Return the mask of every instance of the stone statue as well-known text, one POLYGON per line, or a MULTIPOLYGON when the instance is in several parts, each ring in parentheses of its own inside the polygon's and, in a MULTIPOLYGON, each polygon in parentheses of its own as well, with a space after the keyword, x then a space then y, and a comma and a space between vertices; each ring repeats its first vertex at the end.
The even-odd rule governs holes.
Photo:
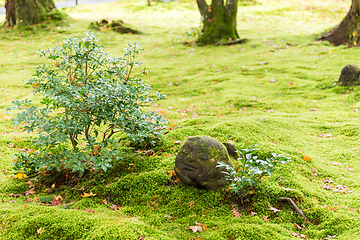
POLYGON ((347 64, 342 70, 339 78, 337 84, 339 86, 356 86, 360 85, 360 81, 359 77, 360 73, 360 69, 357 65, 353 64, 347 64))
MULTIPOLYGON (((203 189, 219 189, 227 186, 229 183, 226 179, 224 174, 221 172, 226 170, 222 168, 216 168, 219 162, 223 162, 231 165, 227 148, 222 143, 211 137, 203 136, 205 137, 197 137, 189 138, 184 144, 177 155, 175 161, 175 172, 183 184, 203 189)), ((236 149, 231 143, 232 147, 236 149)))

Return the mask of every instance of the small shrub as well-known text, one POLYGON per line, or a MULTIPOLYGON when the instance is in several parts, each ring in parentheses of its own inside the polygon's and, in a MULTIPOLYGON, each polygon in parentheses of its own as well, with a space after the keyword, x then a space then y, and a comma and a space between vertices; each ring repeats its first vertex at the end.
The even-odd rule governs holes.
POLYGON ((235 171, 231 165, 220 162, 218 163, 217 167, 224 167, 227 171, 222 172, 227 175, 227 180, 231 181, 229 187, 233 193, 237 194, 241 200, 241 204, 243 204, 243 198, 248 195, 252 188, 260 183, 262 178, 266 175, 271 175, 275 170, 275 166, 279 164, 286 164, 290 159, 289 157, 285 157, 283 154, 279 154, 271 153, 272 157, 268 158, 264 160, 259 159, 255 152, 259 150, 258 148, 253 148, 257 145, 250 149, 242 149, 242 152, 240 154, 241 158, 236 159, 241 162, 239 171, 235 171))
POLYGON ((40 55, 50 60, 52 64, 38 66, 34 75, 26 84, 32 86, 35 94, 44 95, 39 107, 35 107, 30 100, 14 101, 9 109, 17 109, 22 110, 13 121, 15 125, 21 126, 25 131, 35 133, 37 137, 32 141, 34 150, 18 153, 14 164, 16 170, 25 169, 25 171, 51 170, 55 168, 59 171, 63 169, 70 169, 81 174, 87 169, 93 168, 106 170, 111 167, 111 161, 121 159, 122 152, 119 143, 119 138, 134 142, 145 142, 155 143, 155 140, 160 138, 165 129, 166 120, 152 111, 147 111, 146 107, 165 97, 164 95, 157 93, 157 99, 150 98, 150 86, 144 84, 142 80, 131 76, 134 67, 139 65, 135 60, 136 55, 140 54, 141 48, 136 44, 128 44, 124 50, 124 57, 109 57, 104 51, 103 47, 97 44, 98 40, 92 33, 87 32, 79 38, 71 37, 66 38, 61 46, 43 51, 39 51, 40 55))

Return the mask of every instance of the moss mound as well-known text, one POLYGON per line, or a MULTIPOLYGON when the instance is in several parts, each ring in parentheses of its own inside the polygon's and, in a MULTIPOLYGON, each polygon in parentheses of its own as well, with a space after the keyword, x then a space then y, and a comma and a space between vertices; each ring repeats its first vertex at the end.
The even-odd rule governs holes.
POLYGON ((103 30, 102 31, 107 29, 112 30, 118 33, 125 34, 140 34, 140 31, 133 29, 127 24, 126 24, 121 20, 107 21, 109 20, 103 19, 99 21, 90 22, 90 28, 99 31, 103 30))

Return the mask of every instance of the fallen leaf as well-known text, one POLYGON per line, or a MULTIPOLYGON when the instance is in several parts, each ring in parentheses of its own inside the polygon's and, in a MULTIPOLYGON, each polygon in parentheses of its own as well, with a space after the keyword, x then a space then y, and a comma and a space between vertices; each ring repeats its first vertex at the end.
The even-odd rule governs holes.
POLYGON ((19 174, 18 172, 15 176, 15 179, 20 179, 20 180, 24 178, 27 178, 27 175, 19 172, 19 174))
POLYGON ((95 194, 90 191, 90 193, 83 193, 85 194, 79 196, 83 197, 90 197, 98 195, 96 194, 95 194))
POLYGON ((329 236, 324 238, 325 240, 329 240, 335 238, 336 236, 337 235, 330 236, 329 234, 329 236))
POLYGON ((305 155, 304 157, 303 155, 303 160, 308 161, 312 161, 312 157, 311 159, 310 157, 305 155))
POLYGON ((168 176, 171 177, 176 177, 176 174, 174 170, 169 170, 171 171, 166 171, 168 172, 168 176))
POLYGON ((45 205, 50 206, 55 206, 65 204, 60 201, 61 200, 61 196, 57 197, 55 195, 51 202, 51 204, 48 203, 45 205))
POLYGON ((299 224, 294 223, 294 226, 298 228, 300 230, 306 231, 305 230, 305 229, 298 225, 299 224))
POLYGON ((31 181, 29 181, 25 183, 29 185, 29 188, 34 188, 35 187, 35 183, 34 185, 31 181))
POLYGON ((331 178, 327 178, 327 179, 322 180, 322 182, 327 183, 334 183, 334 182, 331 178))
POLYGON ((145 155, 149 156, 153 154, 153 152, 150 148, 150 150, 144 151, 145 155))
POLYGON ((192 230, 194 233, 198 231, 202 232, 203 230, 201 226, 190 226, 188 229, 192 230))
POLYGON ((141 240, 145 239, 145 236, 141 235, 139 238, 139 240, 141 240))
POLYGON ((191 201, 188 203, 190 208, 194 206, 194 202, 192 201, 191 201))
POLYGON ((105 204, 108 204, 106 199, 104 199, 101 201, 105 204))
POLYGON ((88 213, 93 214, 94 212, 94 210, 90 209, 85 209, 84 211, 88 213))
POLYGON ((280 210, 270 206, 270 210, 274 212, 274 213, 282 211, 280 210))
POLYGON ((169 218, 171 219, 173 218, 169 215, 164 215, 165 218, 169 218))
POLYGON ((319 134, 318 138, 319 137, 324 138, 328 138, 333 137, 332 134, 319 134))
POLYGON ((250 215, 253 216, 257 214, 258 213, 254 212, 251 211, 250 215))
POLYGON ((264 222, 265 221, 269 221, 268 218, 268 216, 267 215, 263 217, 264 222))
POLYGON ((317 111, 319 109, 315 108, 312 108, 308 110, 312 111, 317 111))
POLYGON ((240 214, 238 209, 233 208, 231 211, 234 217, 237 218, 239 218, 243 215, 240 214))
POLYGON ((325 184, 326 185, 322 185, 321 188, 329 190, 332 190, 333 189, 333 185, 329 185, 325 184))
POLYGON ((20 195, 12 193, 11 193, 7 196, 12 197, 19 197, 20 195))
POLYGON ((25 196, 32 195, 36 193, 37 192, 33 189, 35 188, 33 188, 29 189, 29 190, 25 192, 25 196))
POLYGON ((294 232, 290 232, 294 237, 303 238, 301 239, 306 239, 306 236, 303 234, 296 233, 294 232))
POLYGON ((41 228, 37 229, 37 234, 39 235, 45 232, 45 230, 42 226, 41 228))
POLYGON ((110 207, 112 209, 116 211, 122 208, 122 207, 112 204, 110 207))

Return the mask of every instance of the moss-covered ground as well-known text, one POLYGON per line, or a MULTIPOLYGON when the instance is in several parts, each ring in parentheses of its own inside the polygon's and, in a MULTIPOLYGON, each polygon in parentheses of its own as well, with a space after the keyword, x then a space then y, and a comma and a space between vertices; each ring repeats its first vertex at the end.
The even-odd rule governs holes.
POLYGON ((75 8, 63 10, 72 17, 66 23, 11 30, 3 29, 0 36, 0 239, 247 239, 292 239, 296 233, 303 234, 309 239, 358 239, 360 235, 359 219, 360 215, 360 120, 360 88, 341 88, 335 85, 341 70, 347 63, 359 64, 359 48, 336 47, 316 40, 322 33, 339 23, 349 9, 350 1, 322 0, 273 0, 241 1, 238 13, 238 29, 240 36, 249 40, 243 45, 215 47, 211 46, 199 47, 193 44, 183 45, 182 41, 192 41, 183 35, 201 22, 195 1, 185 2, 154 3, 149 9, 144 1, 125 1, 95 5, 80 5, 75 8), (108 30, 97 33, 106 49, 112 56, 119 56, 125 43, 137 41, 145 49, 139 60, 151 71, 144 79, 154 90, 167 93, 167 99, 152 108, 171 121, 169 130, 151 156, 131 151, 107 173, 91 173, 72 184, 60 186, 55 182, 38 177, 29 179, 15 179, 11 165, 14 153, 30 144, 30 137, 13 127, 6 109, 13 99, 29 98, 38 101, 32 94, 32 89, 24 86, 24 82, 33 74, 36 66, 44 61, 34 52, 59 44, 66 36, 84 32, 91 21, 104 18, 121 19, 144 33, 139 35, 121 35, 108 30), (210 136, 222 141, 233 141, 238 148, 257 143, 264 153, 283 153, 292 158, 291 162, 277 170, 271 177, 267 177, 251 196, 247 209, 242 207, 225 191, 209 191, 170 184, 168 173, 174 166, 175 155, 188 136, 210 136), (40 197, 61 195, 66 205, 48 206, 39 203, 40 197), (279 202, 277 197, 291 197, 312 223, 305 222, 288 202, 279 202), (36 194, 21 197, 31 187, 30 180, 34 185, 36 194), (324 184, 338 186, 339 191, 323 189, 324 184), (189 226, 202 226, 203 232, 192 232, 189 226), (241 217, 237 218, 230 212, 234 207, 239 209, 241 217), (282 211, 274 213, 270 206, 282 211), (295 223, 306 230, 297 229, 295 223), (106 205, 106 197, 111 203, 106 205))

